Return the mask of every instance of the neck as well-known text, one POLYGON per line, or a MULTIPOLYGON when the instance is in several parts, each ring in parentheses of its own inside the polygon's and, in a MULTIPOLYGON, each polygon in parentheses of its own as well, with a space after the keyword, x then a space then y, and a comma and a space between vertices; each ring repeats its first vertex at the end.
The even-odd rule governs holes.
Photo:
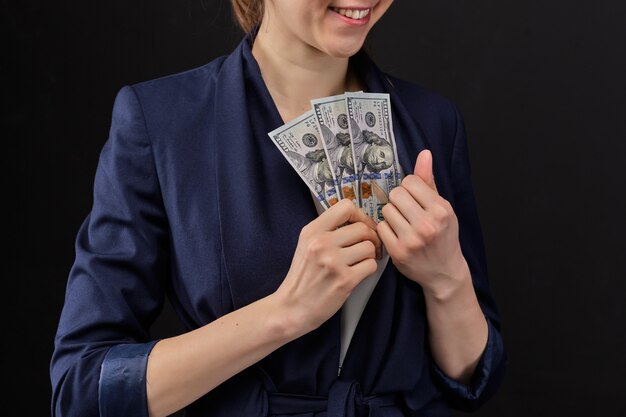
POLYGON ((310 109, 310 100, 313 99, 361 89, 357 80, 348 72, 348 58, 338 58, 332 57, 318 50, 289 34, 279 33, 280 29, 275 26, 269 30, 262 24, 253 43, 252 53, 258 63, 263 79, 285 123, 310 109))

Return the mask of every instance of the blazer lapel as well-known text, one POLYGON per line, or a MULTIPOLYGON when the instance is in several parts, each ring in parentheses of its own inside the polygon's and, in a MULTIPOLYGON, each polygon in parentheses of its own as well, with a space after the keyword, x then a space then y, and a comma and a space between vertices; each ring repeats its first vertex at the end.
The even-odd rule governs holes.
POLYGON ((382 72, 366 53, 362 50, 352 58, 356 68, 360 70, 361 75, 367 86, 368 92, 379 93, 386 93, 390 94, 393 128, 399 161, 405 175, 412 174, 416 157, 419 152, 424 149, 430 147, 427 139, 423 132, 422 128, 417 124, 406 107, 395 86, 388 76, 382 72))
POLYGON ((378 68, 365 52, 361 51, 355 58, 359 61, 359 65, 366 71, 365 80, 371 92, 385 92, 390 94, 395 136, 399 160, 405 176, 413 173, 417 156, 423 149, 432 149, 436 154, 433 160, 433 172, 438 189, 444 198, 453 201, 449 176, 445 172, 451 161, 444 160, 433 147, 434 143, 429 140, 421 126, 412 115, 418 112, 428 112, 429 109, 409 108, 402 96, 408 94, 398 90, 391 79, 378 68))
POLYGON ((273 103, 266 100, 269 95, 259 94, 260 89, 265 88, 259 71, 251 71, 249 59, 244 54, 251 53, 246 38, 224 62, 215 81, 215 108, 211 131, 211 140, 215 141, 217 195, 221 228, 220 232, 225 265, 235 310, 275 291, 280 285, 287 274, 296 245, 300 229, 317 216, 311 195, 305 185, 269 139, 267 132, 281 125, 282 121, 273 103))
MULTIPOLYGON (((310 192, 266 134, 283 123, 251 54, 247 38, 223 63, 215 81, 215 110, 211 121, 210 138, 214 140, 217 194, 221 240, 225 269, 235 310, 276 291, 288 272, 301 228, 317 216, 310 192)), ((414 333, 416 347, 423 338, 423 329, 410 329, 399 332, 400 327, 415 323, 404 316, 420 314, 421 290, 410 282, 398 281, 401 276, 393 264, 389 262, 372 295, 357 326, 345 358, 340 378, 363 381, 363 390, 373 392, 378 387, 394 386, 394 382, 376 378, 381 375, 398 375, 404 372, 401 361, 395 361, 397 370, 382 372, 391 365, 387 356, 398 334, 414 333)), ((336 376, 339 357, 340 332, 339 311, 319 328, 288 344, 259 362, 276 383, 278 390, 288 387, 296 391, 325 393, 336 376), (311 381, 311 373, 318 376, 311 381)), ((389 80, 363 52, 353 58, 352 64, 360 71, 369 91, 390 93, 395 137, 400 164, 405 174, 412 173, 417 153, 428 146, 426 138, 389 80)))
MULTIPOLYGON (((390 361, 389 353, 402 348, 396 340, 400 332, 414 335, 414 346, 419 345, 423 339, 425 329, 415 328, 405 332, 400 329, 416 322, 406 319, 407 315, 416 317, 420 312, 419 306, 423 302, 421 288, 402 276, 390 260, 374 290, 362 314, 351 341, 342 366, 341 379, 361 381, 364 392, 377 392, 379 386, 388 389, 396 385, 398 380, 409 380, 415 377, 410 375, 402 376, 407 370, 402 367, 402 361, 390 361)), ((420 151, 430 147, 421 127, 415 122, 393 84, 388 78, 363 51, 353 57, 353 63, 360 72, 369 92, 390 94, 393 126, 399 161, 405 175, 413 173, 415 160, 420 151)))

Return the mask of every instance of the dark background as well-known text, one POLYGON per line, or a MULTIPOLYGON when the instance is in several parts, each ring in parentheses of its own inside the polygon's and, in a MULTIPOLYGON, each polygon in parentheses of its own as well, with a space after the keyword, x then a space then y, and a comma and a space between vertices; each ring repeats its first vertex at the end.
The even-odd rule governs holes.
MULTIPOLYGON (((626 343, 626 265, 623 240, 626 235, 626 104, 626 3, 620 0, 599 0, 594 2, 485 0, 423 0, 396 2, 371 35, 369 46, 374 58, 384 70, 426 86, 456 101, 465 117, 470 144, 474 184, 485 235, 492 288, 503 316, 503 333, 511 361, 507 377, 500 390, 477 416, 573 416, 626 415, 623 398, 626 343)), ((2 43, 1 75, 3 196, 6 252, 3 257, 3 379, 9 383, 2 414, 49 415, 50 388, 48 369, 56 326, 74 253, 73 243, 78 227, 90 209, 93 177, 100 149, 107 137, 114 95, 124 85, 199 66, 232 49, 241 37, 231 19, 228 0, 166 0, 50 1, 16 0, 2 2, 2 43), (15 400, 20 392, 28 395, 26 402, 15 400)), ((158 336, 178 332, 176 320, 167 309, 154 330, 158 336)))

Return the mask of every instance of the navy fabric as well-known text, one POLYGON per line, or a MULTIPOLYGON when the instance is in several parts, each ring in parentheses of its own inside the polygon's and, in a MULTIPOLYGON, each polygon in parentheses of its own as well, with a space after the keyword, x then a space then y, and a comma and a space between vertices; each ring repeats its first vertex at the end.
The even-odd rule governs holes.
POLYGON ((111 347, 105 357, 101 368, 99 386, 99 399, 100 415, 107 416, 123 416, 128 415, 147 416, 147 413, 138 414, 137 410, 147 410, 147 402, 145 386, 145 371, 149 353, 156 343, 156 341, 146 343, 122 344, 111 347), (120 392, 124 392, 124 400, 119 401, 120 392))
POLYGON ((473 376, 469 384, 462 384, 450 378, 433 362, 433 372, 436 374, 437 382, 452 405, 468 411, 473 411, 479 408, 483 401, 483 397, 490 396, 495 388, 497 388, 494 384, 490 384, 490 375, 502 373, 495 367, 504 366, 504 362, 494 362, 494 358, 498 358, 500 352, 504 350, 502 338, 500 334, 487 317, 488 329, 488 340, 484 351, 477 365, 473 376))
MULTIPOLYGON (((231 54, 187 72, 122 88, 115 102, 110 135, 102 151, 95 178, 93 209, 77 233, 75 262, 70 273, 51 364, 53 416, 145 416, 145 365, 154 341, 148 330, 159 314, 166 294, 187 328, 193 330, 276 291, 287 273, 301 228, 317 216, 310 192, 266 134, 283 123, 251 53, 251 37, 247 36, 231 54)), ((411 416, 450 416, 448 406, 466 410, 478 408, 495 390, 503 377, 506 356, 501 337, 499 316, 489 289, 481 230, 473 195, 466 137, 459 111, 448 100, 415 85, 383 74, 363 51, 350 59, 369 91, 390 93, 398 154, 404 172, 411 173, 418 152, 428 147, 433 153, 435 178, 440 193, 451 202, 459 220, 461 247, 469 265, 478 298, 489 325, 489 341, 470 385, 461 384, 446 376, 435 364, 428 350, 424 297, 420 286, 400 274, 390 261, 368 301, 344 359, 341 376, 337 377, 340 343, 340 311, 313 331, 285 345, 208 393, 186 409, 186 416, 214 417, 284 415, 327 417, 362 416, 390 417, 411 416)))

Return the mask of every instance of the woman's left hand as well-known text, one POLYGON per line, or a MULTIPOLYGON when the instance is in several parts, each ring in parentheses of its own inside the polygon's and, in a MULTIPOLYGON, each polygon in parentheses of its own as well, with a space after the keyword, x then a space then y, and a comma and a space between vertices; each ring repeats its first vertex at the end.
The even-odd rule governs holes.
POLYGON ((389 195, 390 202, 383 207, 382 212, 385 219, 377 225, 377 231, 394 264, 403 275, 421 285, 425 293, 444 299, 465 283, 467 278, 471 280, 469 269, 460 247, 457 217, 450 203, 438 194, 432 170, 432 153, 428 150, 422 150, 417 158, 414 174, 406 176, 400 185, 392 190, 389 195))

